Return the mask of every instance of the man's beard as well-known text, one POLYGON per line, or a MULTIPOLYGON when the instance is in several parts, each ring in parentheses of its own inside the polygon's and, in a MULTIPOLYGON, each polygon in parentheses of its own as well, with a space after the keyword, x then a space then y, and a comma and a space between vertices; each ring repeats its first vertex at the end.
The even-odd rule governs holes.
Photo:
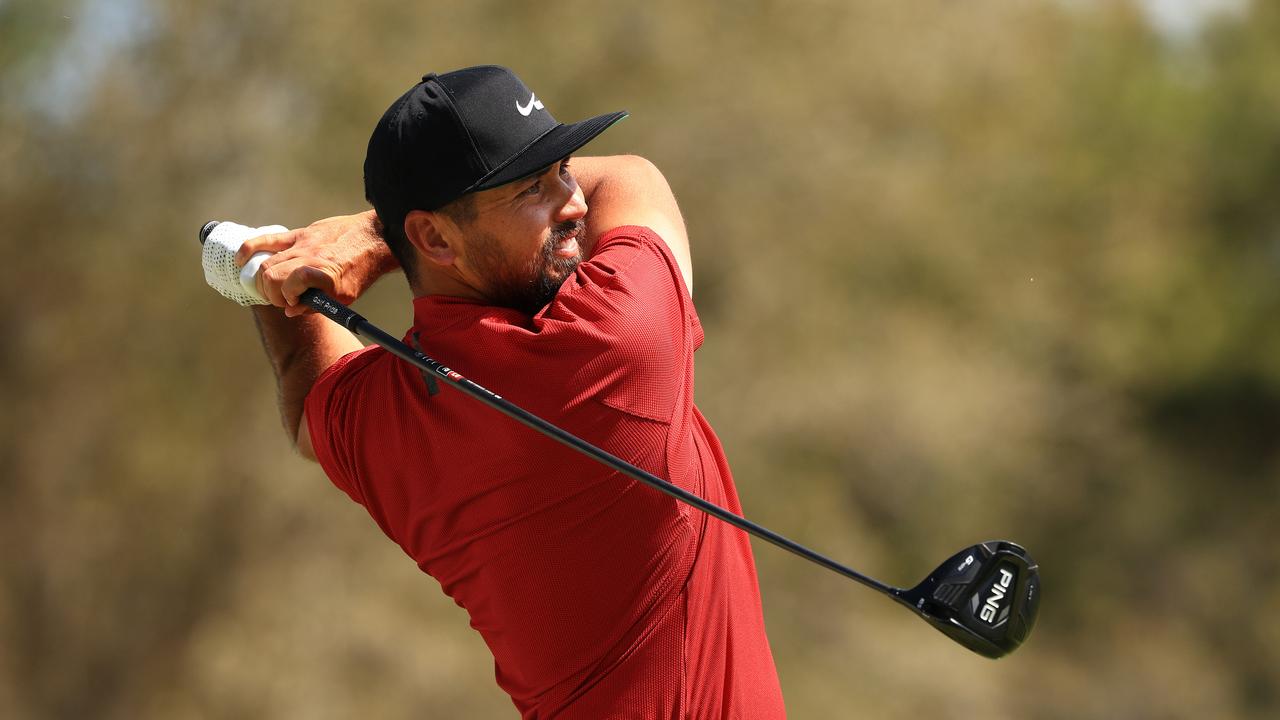
MULTIPOLYGON (((584 221, 580 219, 556 225, 544 243, 539 256, 525 265, 519 275, 509 272, 497 272, 495 257, 485 252, 485 262, 494 279, 488 299, 491 304, 511 308, 531 317, 553 300, 560 287, 581 261, 581 250, 572 257, 560 257, 555 254, 555 247, 567 237, 576 234, 580 244, 583 237, 584 221)), ((497 243, 491 239, 492 247, 496 249, 497 243)))

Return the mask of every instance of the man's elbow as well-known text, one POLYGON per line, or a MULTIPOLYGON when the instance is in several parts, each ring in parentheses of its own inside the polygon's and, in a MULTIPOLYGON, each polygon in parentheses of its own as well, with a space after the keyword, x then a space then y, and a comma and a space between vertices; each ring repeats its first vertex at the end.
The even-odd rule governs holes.
POLYGON ((305 413, 301 415, 297 429, 294 438, 294 445, 295 449, 301 457, 312 462, 318 462, 312 443, 305 413))
POLYGON ((657 187, 669 190, 669 186, 663 174, 655 164, 646 158, 638 155, 624 155, 619 157, 620 161, 620 170, 627 175, 631 182, 642 187, 657 187))

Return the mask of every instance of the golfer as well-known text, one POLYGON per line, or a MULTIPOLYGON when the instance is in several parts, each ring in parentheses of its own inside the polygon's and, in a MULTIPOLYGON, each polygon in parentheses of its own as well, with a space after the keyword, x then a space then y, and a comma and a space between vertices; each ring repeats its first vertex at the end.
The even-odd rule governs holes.
POLYGON ((494 655, 497 681, 524 718, 783 718, 783 701, 765 629, 748 535, 603 466, 451 389, 440 390, 418 370, 298 304, 299 294, 314 286, 349 304, 382 275, 402 269, 414 297, 409 343, 555 425, 705 499, 741 513, 726 457, 711 427, 694 405, 694 355, 704 336, 691 298, 692 270, 686 229, 667 182, 653 165, 639 157, 570 157, 626 113, 614 113, 567 125, 553 120, 547 102, 504 67, 485 66, 425 77, 392 104, 372 132, 364 167, 366 195, 375 212, 319 221, 306 229, 249 240, 236 257, 242 263, 258 251, 275 252, 257 275, 258 291, 274 305, 255 307, 255 316, 278 379, 283 420, 301 455, 310 458, 464 609, 494 655))

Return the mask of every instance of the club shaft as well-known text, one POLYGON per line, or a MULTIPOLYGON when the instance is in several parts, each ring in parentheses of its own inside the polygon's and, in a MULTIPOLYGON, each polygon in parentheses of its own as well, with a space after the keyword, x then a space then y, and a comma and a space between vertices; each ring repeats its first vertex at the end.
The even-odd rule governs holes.
POLYGON ((302 294, 301 301, 355 334, 366 338, 400 358, 436 376, 475 399, 537 431, 625 475, 652 487, 759 538, 866 586, 897 599, 901 591, 853 570, 823 555, 635 466, 528 412, 422 353, 416 351, 380 329, 355 312, 318 290, 312 289, 302 294))

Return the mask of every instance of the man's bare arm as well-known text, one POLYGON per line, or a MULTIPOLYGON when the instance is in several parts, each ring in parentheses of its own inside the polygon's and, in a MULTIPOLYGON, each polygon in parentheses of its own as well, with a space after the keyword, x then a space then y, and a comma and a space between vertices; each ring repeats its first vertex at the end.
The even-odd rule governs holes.
POLYGON ((380 228, 372 212, 323 220, 301 229, 247 240, 236 257, 241 264, 256 252, 276 252, 264 262, 256 278, 259 293, 273 303, 274 307, 256 306, 252 312, 277 379, 279 410, 286 433, 302 456, 315 461, 304 412, 305 399, 319 376, 343 355, 363 347, 359 340, 348 331, 298 302, 299 296, 309 288, 318 288, 345 303, 353 302, 382 275, 399 268, 386 245, 379 238, 380 228))
POLYGON ((574 157, 570 164, 571 170, 583 191, 588 207, 586 233, 590 248, 604 232, 622 225, 638 225, 650 227, 667 243, 680 267, 687 286, 692 294, 692 262, 687 231, 676 200, 664 176, 652 163, 641 157, 640 156, 574 157))
POLYGON ((323 316, 314 313, 295 317, 287 317, 279 307, 254 306, 253 313, 264 347, 277 379, 277 396, 282 423, 286 433, 302 456, 313 461, 315 457, 303 410, 306 397, 320 375, 342 356, 362 347, 360 341, 346 330, 323 316))

